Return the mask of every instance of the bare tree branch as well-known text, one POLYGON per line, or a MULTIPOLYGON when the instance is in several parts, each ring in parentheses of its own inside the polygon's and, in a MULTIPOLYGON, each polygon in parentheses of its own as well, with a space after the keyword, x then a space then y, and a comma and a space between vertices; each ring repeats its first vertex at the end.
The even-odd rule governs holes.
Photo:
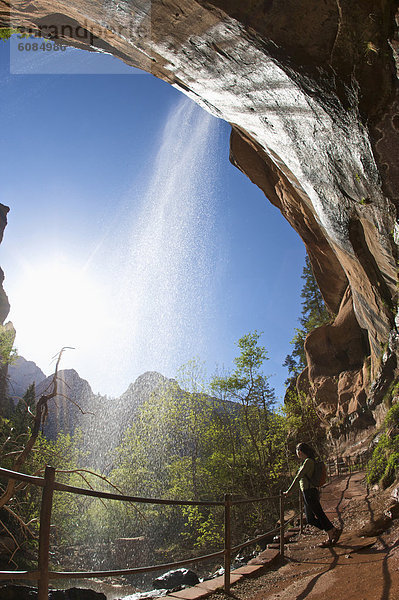
POLYGON ((1 522, 0 520, 0 524, 10 537, 13 541, 15 544, 16 548, 18 548, 20 547, 16 539, 12 533, 7 527, 2 520, 1 522))
POLYGON ((26 535, 26 537, 31 536, 32 538, 36 538, 37 537, 33 531, 28 527, 30 523, 37 521, 37 519, 33 519, 27 523, 25 523, 19 515, 12 510, 9 506, 5 506, 4 508, 19 524, 26 535))
MULTIPOLYGON (((54 374, 50 386, 53 389, 47 394, 43 394, 39 399, 36 405, 36 409, 31 434, 24 448, 14 462, 12 470, 18 471, 25 462, 31 452, 40 432, 40 428, 44 423, 48 414, 48 402, 57 395, 58 371, 59 365, 64 351, 70 347, 63 347, 58 354, 54 374)), ((0 498, 0 508, 4 506, 10 499, 13 495, 16 483, 14 479, 9 479, 6 490, 0 498)))
MULTIPOLYGON (((84 478, 83 472, 94 476, 102 480, 114 489, 120 494, 123 495, 123 491, 109 480, 108 478, 93 471, 86 469, 61 470, 56 469, 56 473, 72 474, 73 473, 80 475, 90 488, 90 489, 94 489, 89 482, 85 476, 84 478)), ((131 503, 129 503, 126 508, 129 506, 135 509, 140 516, 148 523, 148 521, 144 514, 138 509, 138 507, 131 503)), ((104 500, 100 499, 104 506, 105 506, 104 500)))

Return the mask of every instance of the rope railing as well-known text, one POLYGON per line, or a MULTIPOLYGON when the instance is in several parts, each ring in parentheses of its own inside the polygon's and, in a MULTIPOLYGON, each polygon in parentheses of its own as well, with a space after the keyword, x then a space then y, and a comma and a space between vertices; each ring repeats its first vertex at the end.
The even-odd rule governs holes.
MULTIPOLYGON (((230 590, 231 556, 246 547, 256 544, 274 533, 279 533, 280 550, 280 557, 284 558, 284 536, 287 525, 295 519, 299 519, 301 534, 303 530, 303 513, 302 498, 300 493, 299 512, 285 522, 284 515, 284 497, 282 490, 278 496, 244 499, 233 499, 231 494, 226 494, 223 501, 211 501, 171 500, 155 498, 146 498, 105 492, 66 485, 55 481, 56 470, 52 467, 46 466, 44 477, 38 477, 0 468, 0 477, 20 481, 43 488, 40 513, 38 570, 33 571, 0 571, 0 580, 36 580, 38 584, 38 600, 48 600, 49 584, 50 580, 59 579, 75 579, 105 577, 109 577, 150 572, 158 570, 165 570, 224 556, 224 589, 227 594, 230 590), (224 507, 224 549, 210 554, 157 565, 109 571, 68 572, 60 571, 50 571, 49 567, 50 545, 50 526, 53 501, 53 495, 55 491, 59 491, 98 498, 133 503, 140 503, 181 506, 217 506, 224 507), (237 505, 268 501, 279 499, 279 507, 280 519, 279 526, 250 540, 234 546, 231 543, 231 508, 237 505)), ((339 461, 336 460, 337 469, 336 474, 340 476, 339 461)), ((359 467, 358 463, 351 468, 359 467)))
POLYGON ((337 456, 333 458, 326 461, 327 469, 329 476, 338 476, 354 472, 355 471, 364 469, 371 456, 371 451, 366 451, 361 454, 355 458, 353 458, 350 456, 342 457, 344 456, 337 456))
POLYGON ((276 533, 280 532, 280 526, 279 526, 269 531, 238 545, 235 546, 231 548, 232 553, 234 553, 238 552, 244 548, 249 546, 252 545, 256 544, 261 541, 273 534, 276 533))
MULTIPOLYGON (((104 499, 132 502, 165 505, 175 505, 224 506, 224 501, 200 501, 178 500, 170 500, 155 498, 149 498, 132 496, 99 491, 72 486, 54 481, 53 486, 54 490, 104 499)), ((0 476, 27 482, 44 488, 46 479, 35 476, 26 475, 6 469, 0 468, 0 476)))
POLYGON ((245 499, 232 499, 231 494, 226 494, 223 501, 214 501, 170 500, 155 498, 148 498, 118 494, 70 486, 55 481, 55 468, 46 466, 44 477, 33 476, 6 469, 0 467, 0 477, 20 481, 43 488, 40 512, 39 543, 38 570, 32 571, 0 571, 0 580, 36 580, 38 584, 38 600, 48 600, 49 582, 55 579, 75 579, 105 577, 111 577, 150 572, 158 570, 165 570, 224 556, 224 589, 227 593, 230 589, 231 556, 243 548, 257 543, 273 533, 280 532, 280 553, 284 555, 284 495, 245 499), (76 572, 52 571, 49 567, 50 545, 50 525, 54 491, 58 491, 98 498, 133 503, 140 503, 181 506, 217 506, 224 507, 224 549, 213 553, 164 564, 108 571, 84 571, 76 572), (231 545, 231 508, 236 505, 267 501, 276 499, 280 500, 280 523, 279 527, 236 546, 231 545))
MULTIPOLYGON (((165 563, 157 565, 117 570, 97 571, 80 571, 76 572, 68 571, 49 571, 49 579, 70 579, 74 578, 78 579, 85 578, 110 577, 134 574, 138 574, 160 570, 166 570, 171 568, 215 558, 224 554, 224 549, 217 552, 171 563, 165 563)), ((0 579, 30 579, 35 580, 39 579, 40 571, 4 571, 0 572, 0 579)))

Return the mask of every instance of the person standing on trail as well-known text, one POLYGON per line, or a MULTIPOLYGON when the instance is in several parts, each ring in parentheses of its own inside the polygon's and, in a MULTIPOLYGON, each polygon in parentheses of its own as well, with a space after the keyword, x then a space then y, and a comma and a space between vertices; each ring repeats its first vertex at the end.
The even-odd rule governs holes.
POLYGON ((320 503, 320 493, 317 487, 311 482, 315 467, 315 454, 313 449, 306 443, 299 443, 296 448, 296 453, 298 457, 302 462, 290 486, 283 494, 287 495, 299 484, 304 500, 304 507, 307 523, 314 526, 319 529, 324 530, 327 534, 329 538, 325 541, 318 545, 321 547, 327 547, 332 546, 337 543, 341 535, 342 530, 335 527, 333 525, 326 515, 320 503))

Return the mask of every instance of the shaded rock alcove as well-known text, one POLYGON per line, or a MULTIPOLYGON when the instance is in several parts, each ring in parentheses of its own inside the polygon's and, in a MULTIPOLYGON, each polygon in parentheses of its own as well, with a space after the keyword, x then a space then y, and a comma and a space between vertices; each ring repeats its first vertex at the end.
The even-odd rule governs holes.
MULTIPOLYGON (((310 334, 306 344, 309 368, 301 376, 302 385, 313 395, 326 419, 351 415, 352 422, 367 428, 374 417, 361 420, 356 418, 379 403, 385 386, 370 400, 372 382, 378 378, 387 384, 396 376, 397 230, 396 217, 399 191, 399 171, 398 19, 398 1, 306 0, 253 0, 244 3, 237 0, 132 0, 115 3, 111 0, 72 0, 67 4, 56 1, 38 0, 32 3, 16 0, 11 3, 0 1, 0 25, 16 27, 90 51, 105 51, 172 84, 216 116, 232 124, 231 161, 261 189, 303 239, 320 289, 332 316, 332 323, 310 334), (380 360, 388 352, 390 360, 380 360)), ((8 306, 3 296, 2 307, 8 306)))

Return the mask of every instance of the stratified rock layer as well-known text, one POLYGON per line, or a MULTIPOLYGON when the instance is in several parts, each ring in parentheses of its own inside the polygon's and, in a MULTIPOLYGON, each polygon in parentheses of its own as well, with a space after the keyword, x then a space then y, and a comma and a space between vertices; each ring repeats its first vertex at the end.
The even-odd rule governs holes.
MULTIPOLYGON (((399 189, 398 143, 399 115, 396 1, 310 0, 252 0, 246 3, 239 0, 136 0, 116 2, 109 0, 36 1, 32 4, 16 0, 11 5, 0 1, 0 21, 5 25, 24 26, 83 48, 111 52, 129 64, 150 72, 177 87, 211 113, 232 123, 231 160, 259 186, 304 240, 319 286, 335 321, 312 333, 305 344, 309 366, 300 383, 315 395, 326 417, 357 410, 369 395, 368 382, 382 375, 381 351, 391 334, 390 356, 397 356, 391 332, 395 327, 397 283, 395 220, 399 189), (363 365, 370 355, 370 376, 365 379, 363 365)), ((396 375, 395 357, 390 363, 390 378, 396 375)))

